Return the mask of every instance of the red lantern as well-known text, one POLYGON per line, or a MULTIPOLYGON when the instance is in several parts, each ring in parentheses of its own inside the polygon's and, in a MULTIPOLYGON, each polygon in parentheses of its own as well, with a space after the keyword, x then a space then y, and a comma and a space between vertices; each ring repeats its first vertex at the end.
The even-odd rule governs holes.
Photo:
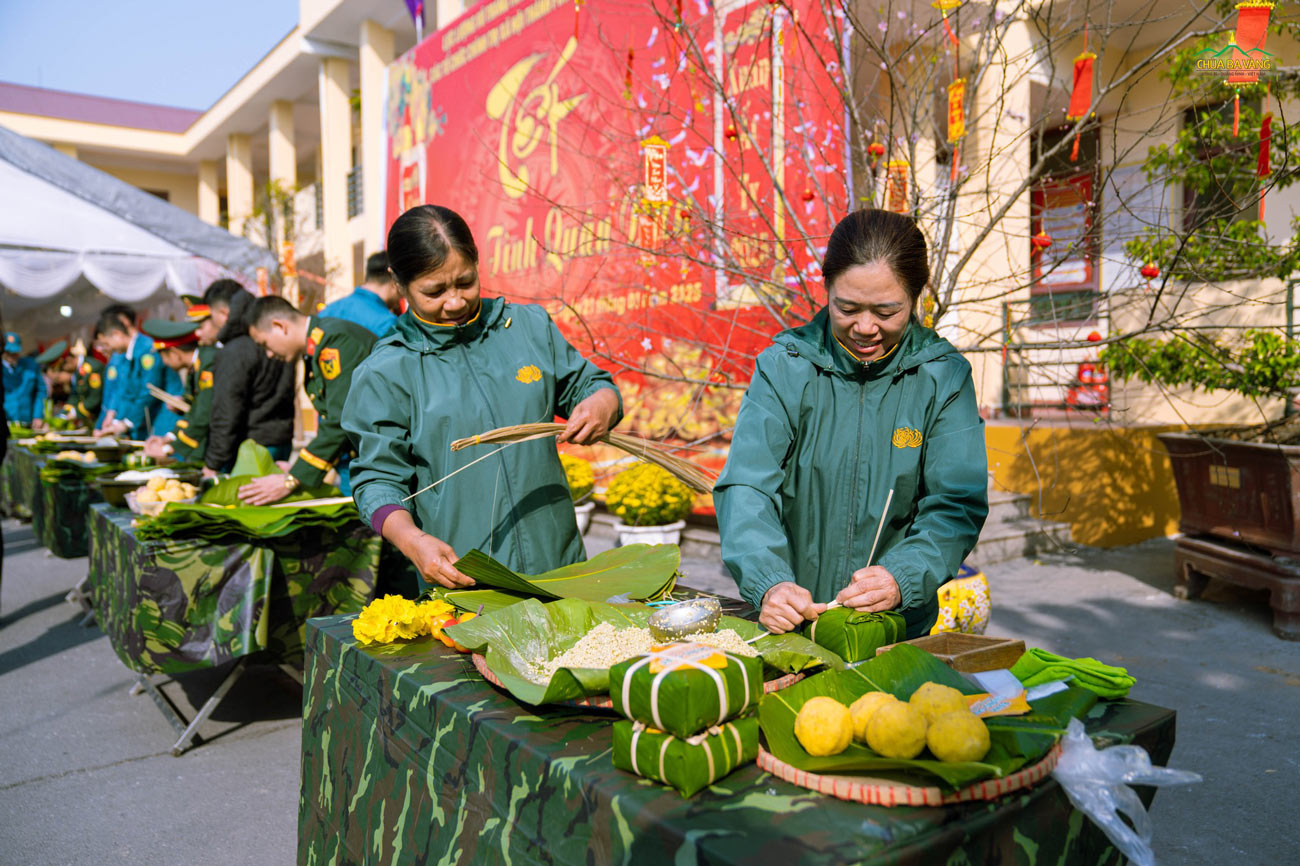
POLYGON ((738 136, 737 128, 733 125, 729 125, 726 129, 725 134, 728 139, 735 140, 738 136))
POLYGON ((815 194, 813 190, 807 187, 802 194, 802 200, 805 202, 811 202, 815 199, 815 194))
POLYGON ((1088 342, 1097 342, 1101 341, 1102 337, 1098 331, 1093 331, 1088 334, 1087 339, 1088 342))
POLYGON ((1052 242, 1052 237, 1043 230, 1031 237, 1031 242, 1034 247, 1039 250, 1045 249, 1051 246, 1052 242))
POLYGON ((874 142, 868 146, 868 152, 872 159, 878 159, 886 153, 886 149, 884 145, 878 142, 874 142))
POLYGON ((1159 268, 1153 264, 1149 263, 1140 269, 1140 273, 1145 279, 1150 280, 1156 279, 1160 274, 1159 268))

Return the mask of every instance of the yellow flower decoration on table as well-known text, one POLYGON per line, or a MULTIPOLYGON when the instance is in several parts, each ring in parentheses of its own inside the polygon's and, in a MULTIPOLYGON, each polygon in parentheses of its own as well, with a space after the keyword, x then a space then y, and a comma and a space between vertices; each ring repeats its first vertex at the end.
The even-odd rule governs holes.
POLYGON ((692 490, 665 470, 653 464, 641 463, 619 473, 610 484, 606 496, 607 509, 628 526, 657 526, 670 524, 683 519, 690 514, 694 499, 692 490))
POLYGON ((571 494, 571 498, 575 503, 586 498, 594 487, 594 472, 590 463, 582 458, 567 454, 561 454, 560 458, 571 494))
POLYGON ((378 643, 390 643, 400 640, 408 640, 426 635, 440 636, 442 620, 454 615, 455 608, 447 602, 436 600, 418 603, 400 596, 391 594, 374 600, 364 608, 352 624, 354 638, 363 646, 378 643))

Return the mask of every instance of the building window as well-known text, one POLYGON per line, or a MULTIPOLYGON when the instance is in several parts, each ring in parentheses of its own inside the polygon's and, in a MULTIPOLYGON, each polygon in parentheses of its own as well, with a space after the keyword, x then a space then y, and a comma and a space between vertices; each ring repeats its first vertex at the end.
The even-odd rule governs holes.
POLYGON ((164 190, 144 189, 144 191, 166 202, 170 202, 170 196, 169 191, 164 190))
POLYGON ((1041 325, 1080 324, 1096 318, 1098 296, 1099 235, 1097 178, 1099 129, 1085 130, 1079 138, 1077 160, 1070 159, 1075 143, 1068 127, 1044 131, 1041 139, 1035 138, 1037 162, 1045 162, 1041 178, 1031 191, 1031 234, 1046 232, 1051 238, 1051 246, 1041 250, 1031 245, 1032 265, 1030 323, 1041 325), (1060 143, 1060 150, 1044 159, 1060 143))

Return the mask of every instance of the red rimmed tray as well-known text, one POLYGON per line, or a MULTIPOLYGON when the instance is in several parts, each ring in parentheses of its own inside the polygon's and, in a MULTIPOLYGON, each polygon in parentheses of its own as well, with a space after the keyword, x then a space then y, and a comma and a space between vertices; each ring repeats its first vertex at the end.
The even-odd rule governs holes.
MULTIPOLYGON (((563 705, 606 710, 614 711, 613 701, 606 695, 601 695, 575 699, 568 699, 556 702, 563 705)), ((806 676, 802 673, 792 673, 764 683, 764 692, 774 692, 799 682, 806 676)), ((504 688, 503 684, 499 679, 488 667, 484 656, 477 653, 472 653, 472 661, 477 671, 490 683, 498 687, 504 688)))
POLYGON ((912 786, 883 779, 861 776, 820 775, 798 769, 780 760, 760 746, 756 763, 761 769, 793 784, 843 800, 881 806, 927 806, 934 807, 981 800, 991 800, 1011 792, 1031 787, 1046 778, 1058 764, 1061 750, 1059 743, 1038 763, 1001 778, 985 780, 953 792, 947 792, 937 787, 912 786))

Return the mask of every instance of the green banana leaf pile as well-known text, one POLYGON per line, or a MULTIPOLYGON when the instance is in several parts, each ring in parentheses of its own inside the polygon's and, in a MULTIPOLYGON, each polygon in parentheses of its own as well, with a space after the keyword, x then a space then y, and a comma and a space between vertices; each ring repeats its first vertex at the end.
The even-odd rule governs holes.
POLYGON ((329 485, 308 489, 299 489, 273 506, 250 506, 240 504, 237 490, 252 479, 280 471, 266 447, 247 439, 240 447, 232 474, 204 492, 197 503, 169 503, 157 516, 141 518, 137 525, 137 537, 147 540, 177 537, 201 539, 215 544, 235 540, 254 540, 281 537, 302 531, 333 534, 360 520, 353 502, 285 507, 292 503, 339 496, 338 489, 329 485))
POLYGON ((39 472, 42 482, 56 484, 61 481, 70 480, 89 481, 98 477, 123 471, 123 466, 118 463, 104 463, 100 462, 88 463, 76 460, 58 459, 47 459, 39 472))
POLYGON ((827 695, 848 706, 867 691, 885 691, 904 701, 923 683, 930 681, 948 685, 968 695, 981 692, 972 683, 929 654, 913 646, 903 644, 855 667, 811 676, 781 691, 765 695, 760 703, 759 718, 768 749, 776 758, 801 770, 822 774, 867 773, 911 784, 958 789, 982 780, 1006 776, 1042 758, 1062 735, 1071 717, 1080 717, 1096 703, 1096 694, 1074 687, 1034 702, 1027 716, 986 718, 992 747, 981 762, 947 763, 925 757, 909 760, 883 758, 856 740, 841 754, 819 757, 807 754, 794 735, 794 721, 801 706, 814 696, 827 695))
POLYGON ((668 596, 674 587, 680 559, 680 549, 675 545, 634 544, 605 551, 583 562, 571 564, 537 575, 518 574, 477 549, 472 550, 455 563, 455 567, 487 589, 461 590, 432 589, 427 596, 440 598, 465 611, 495 611, 532 597, 547 599, 576 598, 592 602, 605 602, 620 595, 631 601, 657 600, 668 596))
MULTIPOLYGON (((576 598, 567 598, 545 604, 530 598, 447 629, 446 633, 462 645, 484 656, 488 667, 512 695, 526 703, 536 705, 609 693, 609 669, 559 669, 548 683, 535 682, 524 675, 536 660, 554 658, 573 646, 597 624, 605 621, 619 628, 646 627, 652 609, 640 604, 613 605, 576 598)), ((753 646, 761 653, 769 678, 783 672, 800 672, 823 664, 833 668, 843 665, 839 658, 797 635, 787 634, 762 639, 753 646)), ((732 628, 744 639, 764 632, 757 624, 724 615, 718 628, 732 628)))

